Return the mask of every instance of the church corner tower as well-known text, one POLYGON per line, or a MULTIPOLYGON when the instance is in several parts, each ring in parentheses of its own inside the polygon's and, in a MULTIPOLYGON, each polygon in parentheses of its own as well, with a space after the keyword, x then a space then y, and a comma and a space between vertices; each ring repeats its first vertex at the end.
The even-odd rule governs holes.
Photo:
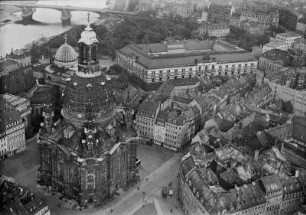
POLYGON ((103 71, 99 67, 97 56, 98 52, 98 42, 96 34, 90 26, 90 21, 88 15, 88 23, 79 40, 79 48, 78 69, 69 79, 65 87, 63 94, 63 107, 61 111, 63 119, 53 123, 52 109, 48 107, 45 108, 44 121, 39 137, 40 160, 39 177, 38 183, 50 187, 55 190, 64 194, 67 198, 74 199, 81 205, 102 205, 104 201, 114 195, 117 190, 128 185, 137 180, 136 155, 136 144, 134 141, 124 142, 117 142, 114 120, 115 116, 115 105, 111 86, 103 71))

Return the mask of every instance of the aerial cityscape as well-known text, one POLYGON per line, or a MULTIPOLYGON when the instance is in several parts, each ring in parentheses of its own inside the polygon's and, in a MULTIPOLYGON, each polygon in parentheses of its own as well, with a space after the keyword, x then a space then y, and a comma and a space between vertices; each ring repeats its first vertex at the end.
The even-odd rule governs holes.
POLYGON ((7 215, 222 215, 306 215, 306 0, 68 0, 6 0, 0 2, 0 214, 7 215))

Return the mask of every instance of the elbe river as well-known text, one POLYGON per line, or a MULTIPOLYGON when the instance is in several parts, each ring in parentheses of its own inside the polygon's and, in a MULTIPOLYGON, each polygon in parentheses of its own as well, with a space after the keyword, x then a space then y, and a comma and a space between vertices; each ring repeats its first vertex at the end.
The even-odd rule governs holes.
MULTIPOLYGON (((70 26, 63 26, 61 22, 61 12, 58 10, 37 8, 33 15, 33 20, 40 22, 42 24, 32 24, 24 25, 18 22, 10 22, 0 27, 0 56, 3 56, 11 51, 11 49, 20 49, 25 47, 25 46, 42 37, 49 37, 57 35, 66 31, 70 29, 74 25, 79 25, 87 23, 87 11, 72 11, 71 24, 70 26)), ((107 8, 106 0, 81 0, 83 1, 75 0, 55 0, 53 1, 39 1, 39 4, 44 4, 42 3, 51 4, 67 5, 76 6, 80 6, 98 8, 107 8)), ((91 23, 95 22, 99 17, 99 15, 95 13, 90 13, 91 23)), ((22 19, 21 15, 21 11, 13 13, 17 20, 22 19)))

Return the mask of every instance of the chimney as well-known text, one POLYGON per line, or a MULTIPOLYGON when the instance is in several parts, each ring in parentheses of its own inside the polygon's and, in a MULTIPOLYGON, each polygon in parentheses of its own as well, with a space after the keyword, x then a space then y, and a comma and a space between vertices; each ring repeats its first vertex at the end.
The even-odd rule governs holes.
POLYGON ((259 150, 255 150, 254 159, 256 162, 258 160, 259 150))

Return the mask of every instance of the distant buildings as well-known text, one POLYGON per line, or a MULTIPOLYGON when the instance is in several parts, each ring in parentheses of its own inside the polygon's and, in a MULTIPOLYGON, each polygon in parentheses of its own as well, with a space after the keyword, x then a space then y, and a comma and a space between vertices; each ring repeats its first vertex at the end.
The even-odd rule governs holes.
POLYGON ((193 78, 197 76, 210 76, 219 75, 223 76, 240 75, 246 73, 250 73, 252 69, 257 68, 257 60, 253 54, 254 53, 247 53, 242 49, 223 41, 200 41, 190 40, 188 41, 170 41, 158 44, 129 45, 117 51, 116 56, 116 63, 131 73, 135 74, 144 81, 148 83, 160 82, 175 79, 184 79, 193 78))
POLYGON ((0 156, 1 158, 5 158, 19 152, 25 151, 26 147, 25 124, 20 115, 20 114, 14 106, 7 102, 5 100, 3 97, 0 97, 0 136, 1 142, 0 147, 0 156))
POLYGON ((206 35, 210 37, 216 37, 218 38, 227 36, 230 32, 230 28, 228 24, 202 24, 198 29, 200 35, 206 35))
POLYGON ((240 14, 240 21, 250 21, 256 23, 256 24, 261 30, 265 31, 272 27, 277 28, 278 28, 279 20, 279 15, 278 11, 272 12, 261 12, 246 10, 247 11, 242 11, 240 14))
POLYGON ((210 4, 207 9, 205 9, 202 15, 202 21, 210 23, 219 23, 217 24, 223 23, 227 23, 229 22, 231 17, 235 10, 233 5, 224 5, 214 4, 210 4))
POLYGON ((1 202, 0 213, 3 214, 10 215, 21 214, 26 215, 24 214, 33 215, 50 215, 50 208, 49 210, 48 205, 35 194, 27 188, 19 185, 14 182, 11 178, 6 177, 2 175, 0 178, 0 196, 1 202))
POLYGON ((145 0, 141 0, 138 2, 137 9, 139 11, 153 11, 153 10, 157 11, 160 16, 174 14, 174 15, 178 15, 183 17, 187 17, 191 15, 194 11, 195 7, 195 5, 192 0, 176 0, 172 1, 166 0, 167 1, 161 0, 155 0, 151 1, 145 0))

